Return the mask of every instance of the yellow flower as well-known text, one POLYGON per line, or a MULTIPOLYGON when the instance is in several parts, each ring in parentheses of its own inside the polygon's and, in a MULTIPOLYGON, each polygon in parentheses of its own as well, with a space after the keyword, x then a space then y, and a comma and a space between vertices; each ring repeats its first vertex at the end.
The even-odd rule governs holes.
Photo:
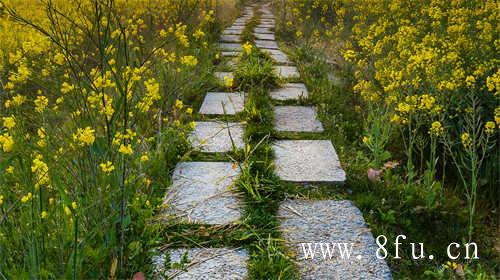
POLYGON ((3 126, 10 130, 11 129, 16 126, 15 117, 13 116, 9 116, 11 117, 5 117, 1 118, 3 119, 3 126))
POLYGON ((45 185, 49 183, 49 169, 47 164, 43 161, 43 157, 39 154, 33 161, 31 168, 31 172, 35 173, 35 179, 36 181, 35 186, 37 190, 41 185, 45 185))
POLYGON ((3 203, 4 196, 2 195, 0 195, 0 207, 3 203))
POLYGON ((15 169, 13 166, 9 166, 6 168, 6 172, 9 174, 13 174, 15 169))
POLYGON ((197 58, 191 55, 187 55, 189 56, 184 56, 180 59, 182 64, 188 66, 195 66, 199 63, 198 62, 197 58))
POLYGON ((102 163, 99 165, 101 169, 104 173, 109 174, 113 171, 115 170, 115 168, 112 162, 108 161, 106 163, 102 163))
POLYGON ((54 198, 50 197, 52 198, 49 198, 49 205, 52 205, 54 201, 54 198))
POLYGON ((496 127, 496 126, 495 122, 491 121, 487 121, 489 122, 486 122, 485 126, 485 130, 487 134, 492 134, 494 131, 496 127))
POLYGON ((76 202, 72 202, 72 204, 71 205, 73 210, 76 210, 78 205, 77 204, 76 202))
POLYGON ((175 101, 175 107, 180 110, 180 109, 184 108, 182 107, 184 106, 182 101, 178 99, 175 101))
POLYGON ((296 33, 296 37, 299 38, 301 38, 303 36, 303 32, 301 31, 297 31, 296 33))
POLYGON ((461 139, 462 145, 465 147, 463 148, 468 148, 470 146, 472 139, 471 141, 470 134, 465 132, 461 135, 461 139))
POLYGON ((199 39, 205 36, 205 34, 201 29, 197 29, 193 34, 193 37, 198 40, 199 39))
POLYGON ((48 105, 48 101, 47 97, 43 96, 44 95, 41 95, 37 96, 34 102, 35 104, 35 109, 38 113, 42 113, 48 105))
POLYGON ((19 106, 23 104, 26 100, 26 97, 22 95, 18 94, 12 98, 13 103, 15 106, 19 106))
POLYGON ((78 128, 77 132, 73 135, 73 139, 81 146, 89 146, 93 144, 95 140, 95 135, 94 137, 95 130, 90 127, 87 127, 83 129, 82 128, 78 128))
POLYGON ((32 194, 30 191, 29 193, 21 198, 21 202, 24 203, 25 203, 31 200, 32 198, 32 194))
POLYGON ((6 133, 7 134, 0 135, 0 143, 4 152, 11 152, 13 149, 14 143, 15 143, 13 138, 10 134, 6 133))
POLYGON ((121 144, 118 151, 123 154, 126 155, 131 155, 133 152, 133 148, 132 150, 131 144, 126 145, 122 144, 121 144))
POLYGON ((246 42, 246 43, 242 45, 243 50, 246 55, 250 55, 252 52, 253 46, 248 42, 246 42))
POLYGON ((228 88, 232 88, 233 87, 234 79, 232 77, 228 76, 224 76, 223 80, 224 82, 224 86, 228 88))
POLYGON ((42 219, 46 219, 48 216, 48 212, 46 211, 42 211, 40 215, 42 219))
POLYGON ((193 110, 192 108, 187 108, 186 111, 187 114, 192 114, 193 110))
POLYGON ((65 214, 69 216, 69 214, 70 216, 72 212, 71 211, 71 210, 68 206, 64 206, 64 210, 65 214))
POLYGON ((140 160, 141 162, 145 162, 149 161, 149 156, 146 154, 145 154, 141 156, 140 160))
POLYGON ((370 139, 366 136, 365 135, 362 139, 362 142, 366 144, 370 142, 370 139))
POLYGON ((429 134, 435 136, 439 136, 443 134, 444 130, 444 129, 439 121, 435 121, 431 124, 431 128, 429 130, 429 134))

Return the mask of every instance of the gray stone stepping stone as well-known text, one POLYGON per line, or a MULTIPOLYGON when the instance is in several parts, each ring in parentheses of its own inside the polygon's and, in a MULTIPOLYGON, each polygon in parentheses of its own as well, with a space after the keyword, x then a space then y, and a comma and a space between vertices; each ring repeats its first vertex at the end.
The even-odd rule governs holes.
POLYGON ((233 142, 236 149, 242 149, 245 145, 243 139, 243 126, 238 123, 209 122, 196 122, 195 128, 188 138, 188 139, 194 148, 203 152, 214 153, 218 152, 220 153, 233 151, 233 142))
POLYGON ((262 49, 262 51, 269 54, 273 60, 274 60, 278 63, 283 64, 291 64, 291 62, 286 54, 280 50, 268 49, 262 49))
POLYGON ((241 42, 241 40, 239 35, 222 35, 220 41, 225 42, 237 43, 241 42))
POLYGON ((222 34, 225 35, 241 35, 243 33, 243 29, 237 29, 239 30, 231 29, 228 29, 224 30, 222 34))
POLYGON ((255 27, 260 28, 266 28, 271 29, 275 28, 275 24, 273 23, 267 23, 263 24, 259 24, 258 26, 255 27))
POLYGON ((269 34, 255 33, 254 36, 259 40, 269 40, 274 41, 275 39, 275 35, 273 34, 269 34))
POLYGON ((234 78, 234 76, 233 72, 215 72, 215 76, 219 79, 220 82, 224 83, 224 77, 234 78))
POLYGON ((294 100, 302 98, 307 98, 308 96, 308 91, 305 85, 301 83, 287 83, 281 88, 275 90, 270 93, 271 97, 275 100, 294 100))
POLYGON ((172 176, 172 185, 169 189, 164 201, 164 220, 180 220, 189 223, 197 223, 215 225, 223 225, 232 223, 238 221, 241 217, 241 202, 237 195, 230 190, 234 185, 240 173, 238 166, 230 162, 180 162, 176 167, 172 176))
POLYGON ((276 41, 264 40, 255 40, 255 44, 258 48, 265 49, 279 49, 279 47, 276 41))
POLYGON ((254 33, 260 33, 269 34, 273 34, 275 33, 268 28, 260 28, 256 27, 255 29, 254 27, 254 33))
POLYGON ((275 129, 280 132, 323 132, 323 127, 321 122, 317 118, 317 113, 315 107, 305 106, 276 106, 274 109, 274 115, 275 129))
POLYGON ((283 181, 302 182, 319 182, 342 183, 346 180, 346 175, 340 164, 337 154, 331 142, 327 140, 281 140, 274 143, 273 148, 275 155, 275 172, 283 181))
POLYGON ((233 115, 244 110, 244 93, 234 92, 208 92, 201 106, 199 113, 201 114, 224 115, 222 114, 233 115))
POLYGON ((286 79, 295 78, 299 78, 300 76, 300 75, 296 67, 294 66, 275 66, 275 70, 277 75, 281 78, 286 79))
POLYGON ((229 57, 233 57, 238 56, 242 53, 241 52, 233 51, 223 51, 221 52, 222 56, 229 57))
POLYGON ((232 51, 242 51, 242 45, 238 43, 221 43, 220 42, 219 47, 221 50, 232 51))
POLYGON ((181 248, 179 249, 174 249, 153 258, 154 272, 154 279, 191 280, 240 280, 247 279, 247 263, 249 259, 249 254, 245 249, 221 248, 181 248), (166 269, 165 266, 168 258, 171 264, 181 264, 184 269, 166 269), (187 257, 188 263, 182 263, 183 257, 187 257))
POLYGON ((377 246, 371 233, 364 221, 361 211, 349 201, 322 200, 318 201, 296 200, 286 200, 280 204, 278 212, 279 219, 281 223, 280 230, 285 241, 296 257, 296 262, 300 272, 302 280, 314 280, 337 279, 341 280, 366 279, 388 280, 392 279, 391 272, 385 261, 376 257, 377 246), (352 250, 349 259, 345 253, 343 260, 341 256, 338 243, 347 243, 343 252, 347 252, 352 242, 352 250), (325 253, 325 259, 323 257, 320 243, 315 247, 314 242, 322 242, 325 253), (327 251, 327 242, 331 249, 334 248, 331 259, 327 251), (308 258, 305 258, 304 247, 308 253, 308 258), (311 259, 311 252, 315 252, 315 257, 311 259), (310 252, 308 243, 312 243, 310 252))

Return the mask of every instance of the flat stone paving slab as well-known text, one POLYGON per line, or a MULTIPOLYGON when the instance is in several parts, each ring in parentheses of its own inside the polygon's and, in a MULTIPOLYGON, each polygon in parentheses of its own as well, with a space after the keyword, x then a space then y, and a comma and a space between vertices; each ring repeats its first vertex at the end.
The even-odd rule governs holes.
POLYGON ((183 257, 187 255, 188 263, 182 265, 186 270, 176 269, 170 269, 166 271, 164 267, 167 260, 167 252, 161 255, 153 258, 153 262, 155 269, 155 275, 154 279, 193 280, 242 280, 247 278, 247 263, 249 259, 249 254, 245 249, 219 248, 183 248, 179 249, 173 249, 168 251, 169 258, 171 264, 175 263, 180 264, 183 257))
POLYGON ((208 92, 201 106, 199 113, 202 114, 222 115, 225 114, 229 115, 233 115, 244 110, 244 93, 236 92, 208 92))
POLYGON ((243 33, 243 29, 237 29, 239 30, 231 29, 225 29, 222 34, 225 35, 241 35, 243 33))
POLYGON ((336 152, 332 144, 329 140, 280 140, 273 143, 273 148, 275 155, 275 172, 283 181, 302 182, 318 182, 341 183, 345 182, 346 176, 344 171, 341 166, 336 152))
POLYGON ((166 220, 179 220, 191 223, 197 223, 215 225, 223 225, 235 222, 241 218, 240 201, 237 195, 230 190, 240 173, 238 166, 230 162, 181 162, 176 167, 172 176, 172 185, 169 189, 164 201, 164 205, 165 209, 163 218, 166 220))
POLYGON ((275 100, 294 100, 302 98, 307 98, 308 96, 308 91, 306 87, 303 83, 287 83, 282 87, 278 89, 274 90, 270 93, 271 97, 275 100))
POLYGON ((220 39, 220 41, 224 42, 228 42, 237 43, 241 42, 240 36, 238 35, 222 35, 220 39))
POLYGON ((264 40, 255 40, 255 44, 258 48, 265 49, 279 49, 279 47, 276 41, 264 40))
POLYGON ((234 78, 234 73, 232 72, 215 72, 214 74, 223 84, 224 80, 224 77, 233 78, 234 78))
POLYGON ((300 76, 300 75, 296 67, 294 66, 275 66, 275 70, 277 75, 281 78, 286 79, 295 78, 299 78, 300 76))
POLYGON ((188 139, 194 148, 203 152, 212 153, 220 153, 233 151, 233 141, 235 147, 238 149, 243 149, 245 145, 243 139, 243 126, 238 123, 210 122, 196 122, 195 128, 188 138, 188 139))
MULTIPOLYGON (((361 211, 350 202, 345 200, 341 201, 327 200, 316 201, 300 200, 285 200, 279 207, 278 215, 281 223, 280 230, 285 241, 296 256, 296 261, 303 280, 338 279, 342 280, 359 279, 392 279, 391 273, 385 261, 376 257, 377 246, 372 235, 364 221, 361 211), (305 257, 304 250, 301 243, 313 243, 310 248, 315 249, 314 242, 332 243, 347 243, 347 249, 352 242, 352 253, 348 260, 346 254, 342 260, 337 244, 330 259, 328 253, 324 259, 321 250, 321 245, 317 245, 314 259, 305 257)), ((326 253, 326 245, 323 245, 326 253)), ((305 245, 306 251, 309 245, 305 245)))
POLYGON ((241 51, 242 49, 242 45, 238 43, 219 43, 219 47, 221 50, 234 51, 241 51))
POLYGON ((256 27, 255 29, 254 27, 254 33, 260 33, 269 34, 273 34, 275 33, 268 28, 260 28, 256 27))
POLYGON ((275 35, 273 34, 267 34, 255 33, 254 35, 257 39, 262 40, 275 40, 275 35))
POLYGON ((242 53, 241 52, 233 51, 223 51, 221 52, 222 56, 229 57, 233 57, 238 56, 242 53))
POLYGON ((276 106, 274 109, 274 114, 275 130, 282 132, 323 132, 323 127, 321 122, 317 118, 317 113, 315 107, 305 106, 276 106))

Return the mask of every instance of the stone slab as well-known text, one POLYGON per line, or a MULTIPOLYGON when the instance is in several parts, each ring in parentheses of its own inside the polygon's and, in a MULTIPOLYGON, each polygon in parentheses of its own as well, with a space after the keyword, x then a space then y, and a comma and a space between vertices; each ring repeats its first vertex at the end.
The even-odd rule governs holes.
POLYGON ((317 113, 315 107, 305 106, 276 106, 274 109, 274 119, 275 129, 280 132, 323 132, 324 130, 321 122, 317 118, 317 113))
POLYGON ((199 112, 200 114, 219 115, 224 115, 222 114, 230 115, 234 115, 244 110, 244 93, 234 92, 208 92, 202 104, 199 112))
POLYGON ((283 79, 298 78, 300 77, 300 75, 296 67, 294 66, 275 66, 275 70, 277 75, 281 78, 283 79))
POLYGON ((238 56, 242 53, 241 52, 235 51, 223 51, 221 52, 222 56, 229 57, 233 57, 238 56))
POLYGON ((238 43, 219 43, 219 47, 221 50, 230 51, 242 51, 242 45, 238 43))
POLYGON ((279 47, 276 41, 264 40, 255 40, 255 44, 258 48, 265 49, 274 49, 278 50, 279 48, 279 47))
POLYGON ((233 151, 233 142, 236 149, 242 149, 245 147, 243 139, 243 126, 238 123, 208 122, 196 122, 195 128, 188 138, 188 139, 194 148, 203 152, 212 153, 220 152, 221 153, 233 151))
MULTIPOLYGON (((322 200, 318 201, 298 200, 286 200, 279 206, 278 216, 281 223, 280 230, 286 243, 295 255, 298 268, 303 280, 337 279, 341 280, 360 279, 367 279, 388 280, 392 279, 391 272, 385 261, 376 257, 377 246, 371 233, 364 221, 361 211, 349 201, 322 200), (324 259, 321 250, 321 245, 317 245, 314 260, 309 255, 306 259, 301 243, 313 243, 315 242, 330 243, 330 248, 335 248, 331 259, 327 253, 324 259), (335 242, 347 243, 347 249, 352 242, 352 251, 349 260, 345 254, 343 260, 337 246, 333 247, 335 242)), ((314 251, 314 244, 311 245, 312 251, 314 251)))
POLYGON ((331 142, 327 140, 281 140, 274 143, 273 148, 275 155, 275 172, 283 181, 302 182, 318 182, 343 183, 346 179, 346 175, 340 164, 337 154, 331 142))
POLYGON ((238 166, 230 162, 180 162, 176 167, 172 176, 172 185, 169 189, 164 201, 164 214, 163 218, 166 220, 179 220, 190 223, 197 223, 215 225, 223 225, 232 223, 238 221, 241 217, 241 203, 237 194, 231 192, 230 188, 232 188, 240 173, 238 166))
POLYGON ((236 30, 234 29, 225 29, 222 34, 225 35, 241 35, 243 32, 243 30, 241 29, 236 30))
POLYGON ((302 98, 307 98, 308 96, 308 91, 305 85, 301 83, 287 83, 282 87, 278 89, 274 90, 270 93, 271 97, 275 100, 296 100, 302 98))
POLYGON ((269 34, 273 34, 275 33, 268 28, 256 28, 258 27, 254 28, 254 33, 262 33, 269 34))
POLYGON ((216 72, 214 73, 217 78, 220 82, 224 83, 224 77, 227 77, 235 79, 234 78, 234 73, 232 72, 216 72))
POLYGON ((247 278, 247 263, 249 259, 249 254, 245 249, 221 248, 182 248, 178 249, 174 249, 153 258, 153 264, 155 268, 154 279, 191 280, 242 280, 247 278), (188 263, 182 265, 184 269, 167 269, 164 267, 168 257, 171 264, 180 264, 184 256, 188 258, 188 263))
POLYGON ((268 49, 261 50, 269 54, 272 59, 281 64, 290 64, 293 62, 291 62, 286 54, 280 50, 268 49))
POLYGON ((222 35, 220 39, 221 42, 240 43, 241 41, 240 36, 238 35, 222 35))
POLYGON ((257 26, 255 27, 260 28, 266 28, 271 29, 275 28, 275 24, 273 23, 262 23, 257 26))
POLYGON ((275 35, 273 34, 269 34, 255 33, 254 36, 259 40, 269 40, 274 41, 275 39, 275 35))

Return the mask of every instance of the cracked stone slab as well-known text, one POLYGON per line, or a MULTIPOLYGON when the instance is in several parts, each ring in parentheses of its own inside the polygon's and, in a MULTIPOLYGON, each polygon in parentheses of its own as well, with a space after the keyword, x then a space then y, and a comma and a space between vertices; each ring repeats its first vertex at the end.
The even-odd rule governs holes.
POLYGON ((275 155, 275 172, 283 181, 302 182, 318 182, 343 183, 346 179, 346 175, 340 164, 337 154, 332 144, 329 140, 280 140, 273 143, 273 148, 275 155))
POLYGON ((260 28, 256 27, 255 29, 254 27, 254 33, 260 33, 269 34, 273 34, 275 33, 268 28, 260 28))
POLYGON ((275 130, 282 132, 323 132, 324 130, 321 122, 317 118, 317 113, 315 107, 305 106, 277 106, 274 108, 274 112, 275 130))
POLYGON ((316 280, 337 279, 341 280, 360 279, 367 279, 388 280, 392 279, 391 272, 386 262, 376 257, 377 246, 373 237, 363 218, 361 211, 350 201, 326 200, 315 201, 301 200, 286 200, 279 206, 278 216, 281 223, 280 230, 287 245, 295 255, 296 262, 303 280, 316 280), (347 249, 352 245, 351 257, 344 256, 344 260, 340 255, 337 244, 331 258, 326 254, 324 259, 321 253, 321 245, 317 245, 314 258, 305 258, 304 250, 301 243, 312 243, 311 248, 314 252, 314 242, 330 243, 348 243, 347 249))
POLYGON ((194 148, 203 152, 212 153, 221 153, 233 151, 233 142, 234 144, 234 148, 239 149, 243 149, 245 145, 243 139, 243 126, 238 123, 208 122, 196 122, 195 128, 188 138, 188 139, 194 148))
POLYGON ((225 42, 236 43, 240 43, 241 41, 240 36, 238 35, 222 35, 220 41, 225 42))
POLYGON ((279 49, 279 47, 276 41, 268 40, 255 40, 255 44, 258 48, 265 49, 279 49))
POLYGON ((308 91, 306 87, 303 83, 287 83, 282 87, 278 89, 274 90, 270 93, 271 97, 275 100, 294 100, 302 98, 307 98, 308 96, 308 91))
POLYGON ((238 43, 219 43, 219 47, 221 50, 230 51, 242 51, 242 45, 238 43))
POLYGON ((259 40, 268 40, 275 41, 275 35, 273 34, 269 34, 255 33, 254 36, 259 40))
POLYGON ((233 115, 244 110, 244 93, 238 92, 208 92, 203 102, 199 111, 200 114, 204 114, 221 115, 225 114, 229 115, 233 115))
POLYGON ((165 252, 158 256, 153 257, 154 273, 154 279, 191 280, 240 280, 247 279, 247 263, 249 259, 249 254, 246 249, 238 248, 181 248, 179 249, 172 249, 165 252), (168 258, 171 264, 182 264, 182 269, 169 269, 165 268, 168 258), (183 257, 187 257, 187 263, 182 263, 183 257))
POLYGON ((286 79, 295 78, 299 78, 300 76, 300 75, 296 67, 294 66, 275 66, 275 70, 277 75, 281 78, 286 79))
POLYGON ((215 72, 215 75, 220 82, 224 83, 224 77, 228 77, 229 78, 234 79, 234 73, 232 72, 215 72))
POLYGON ((180 162, 176 167, 172 176, 172 185, 169 189, 164 201, 164 214, 163 218, 166 220, 179 220, 191 223, 197 223, 215 225, 223 225, 232 223, 238 221, 241 217, 241 202, 237 194, 231 192, 230 188, 233 187, 240 173, 238 166, 230 162, 180 162))

